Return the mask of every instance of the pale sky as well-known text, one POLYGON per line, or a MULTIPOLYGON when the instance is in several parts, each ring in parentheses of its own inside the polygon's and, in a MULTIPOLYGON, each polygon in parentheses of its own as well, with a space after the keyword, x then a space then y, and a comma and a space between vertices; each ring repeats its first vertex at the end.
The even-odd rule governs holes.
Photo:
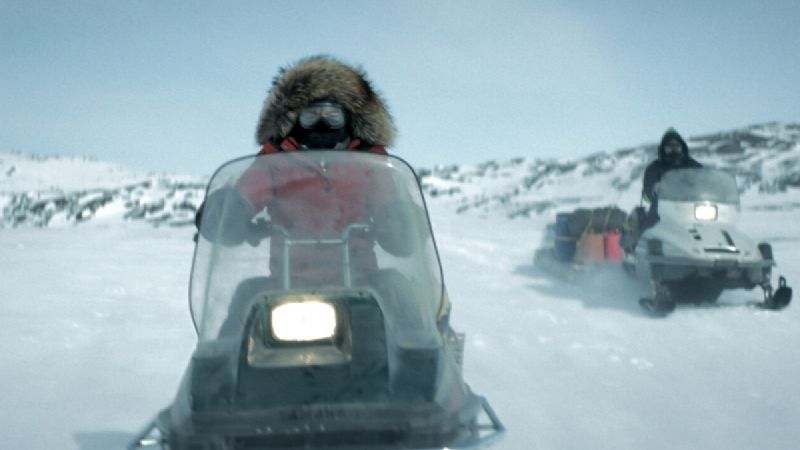
POLYGON ((568 158, 656 141, 670 125, 687 135, 729 129, 767 121, 800 122, 800 1, 442 1, 310 0, 240 1, 86 1, 0 0, 0 151, 16 150, 39 154, 85 155, 137 169, 206 175, 227 159, 256 152, 255 125, 270 83, 280 67, 321 52, 362 67, 386 99, 400 132, 393 151, 417 167, 518 157, 568 158))

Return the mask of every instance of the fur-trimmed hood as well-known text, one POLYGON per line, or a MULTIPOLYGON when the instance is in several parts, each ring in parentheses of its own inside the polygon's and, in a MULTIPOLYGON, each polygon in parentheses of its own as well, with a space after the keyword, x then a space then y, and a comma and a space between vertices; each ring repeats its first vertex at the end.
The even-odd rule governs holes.
POLYGON ((349 66, 329 56, 312 56, 298 62, 292 66, 281 68, 273 83, 263 107, 256 132, 256 139, 259 144, 276 143, 288 136, 295 125, 301 109, 316 100, 332 99, 338 102, 350 113, 353 136, 373 145, 389 146, 393 143, 395 132, 394 123, 385 103, 379 94, 372 86, 363 70, 349 66))

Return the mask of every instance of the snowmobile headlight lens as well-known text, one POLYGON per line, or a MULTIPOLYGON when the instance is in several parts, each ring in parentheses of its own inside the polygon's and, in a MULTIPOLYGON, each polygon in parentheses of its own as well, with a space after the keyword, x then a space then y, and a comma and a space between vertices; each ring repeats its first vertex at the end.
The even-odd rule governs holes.
POLYGON ((700 204, 695 206, 695 219, 700 220, 709 221, 717 219, 717 209, 716 205, 704 204, 700 204))
POLYGON ((273 337, 278 341, 301 342, 307 342, 323 340, 333 338, 336 332, 337 324, 336 310, 332 304, 320 301, 305 301, 301 302, 291 302, 278 305, 272 308, 270 319, 273 337))

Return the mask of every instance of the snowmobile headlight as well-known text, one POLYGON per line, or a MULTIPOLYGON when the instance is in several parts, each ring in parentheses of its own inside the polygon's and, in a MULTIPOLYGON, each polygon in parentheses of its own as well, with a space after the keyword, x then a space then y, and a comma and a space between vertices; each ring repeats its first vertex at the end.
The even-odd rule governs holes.
POLYGON ((316 301, 289 302, 278 305, 271 309, 270 320, 273 337, 278 341, 301 342, 307 342, 331 339, 335 335, 337 326, 337 317, 335 308, 330 302, 316 301))
POLYGON ((708 204, 699 204, 695 206, 695 219, 700 220, 709 221, 717 219, 717 209, 716 205, 708 204))

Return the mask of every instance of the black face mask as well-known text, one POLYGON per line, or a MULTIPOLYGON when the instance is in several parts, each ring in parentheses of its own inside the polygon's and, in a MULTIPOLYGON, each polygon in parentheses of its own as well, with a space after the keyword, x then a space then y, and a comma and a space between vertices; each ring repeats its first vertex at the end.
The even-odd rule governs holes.
POLYGON ((678 166, 682 164, 684 160, 683 155, 681 154, 668 154, 664 155, 663 161, 667 164, 671 166, 678 166))
POLYGON ((671 141, 666 144, 662 150, 662 159, 666 164, 674 166, 680 165, 684 159, 683 149, 680 143, 675 141, 671 141))
POLYGON ((324 121, 320 121, 314 128, 310 129, 300 128, 300 135, 298 141, 302 144, 312 148, 333 148, 338 144, 344 142, 348 139, 349 135, 346 127, 335 129, 331 129, 324 121))

